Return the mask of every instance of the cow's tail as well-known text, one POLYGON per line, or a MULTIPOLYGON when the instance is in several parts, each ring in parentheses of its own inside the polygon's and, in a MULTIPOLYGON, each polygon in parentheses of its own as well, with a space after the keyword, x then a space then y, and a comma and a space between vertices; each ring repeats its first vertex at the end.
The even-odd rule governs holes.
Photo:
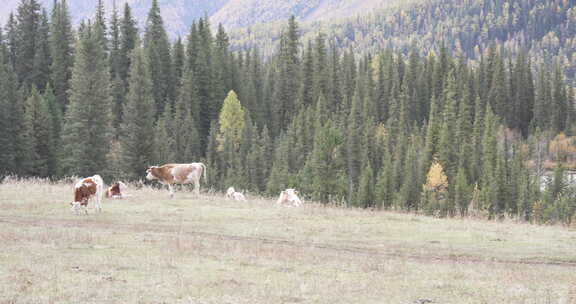
POLYGON ((205 183, 209 183, 207 181, 207 168, 204 163, 200 163, 203 169, 203 172, 205 183))

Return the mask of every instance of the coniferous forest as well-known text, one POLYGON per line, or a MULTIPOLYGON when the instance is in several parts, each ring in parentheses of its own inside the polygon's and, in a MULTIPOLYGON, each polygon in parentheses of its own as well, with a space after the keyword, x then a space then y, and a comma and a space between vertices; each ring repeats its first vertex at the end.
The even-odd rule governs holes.
POLYGON ((105 179, 142 180, 148 166, 166 163, 203 161, 208 167, 208 185, 217 191, 232 186, 254 193, 273 195, 286 188, 297 188, 309 200, 363 208, 390 209, 440 216, 476 216, 493 219, 508 217, 538 223, 569 223, 576 218, 576 188, 570 184, 568 171, 576 167, 576 120, 573 89, 567 85, 561 63, 538 65, 530 53, 496 44, 484 47, 473 62, 454 54, 443 44, 425 55, 416 47, 398 51, 382 47, 366 53, 340 47, 321 33, 305 41, 295 17, 287 20, 274 55, 264 58, 257 47, 231 52, 229 36, 221 26, 213 27, 207 17, 193 22, 188 35, 174 41, 168 38, 157 1, 153 0, 144 28, 139 29, 128 4, 108 16, 99 0, 94 18, 73 28, 66 1, 56 1, 50 12, 33 0, 24 0, 0 32, 0 175, 36 176, 57 179, 67 176, 101 174, 105 179))

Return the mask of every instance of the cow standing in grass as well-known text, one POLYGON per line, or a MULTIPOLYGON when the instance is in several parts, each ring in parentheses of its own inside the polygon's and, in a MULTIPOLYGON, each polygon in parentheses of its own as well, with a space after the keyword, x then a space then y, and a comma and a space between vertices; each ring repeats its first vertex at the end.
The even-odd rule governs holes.
POLYGON ((87 205, 89 200, 92 199, 95 201, 95 205, 96 211, 101 212, 102 210, 102 205, 101 205, 103 193, 103 181, 100 175, 96 175, 89 177, 87 177, 79 181, 75 185, 74 193, 75 195, 74 200, 71 204, 72 208, 71 209, 76 213, 78 213, 78 209, 83 206, 85 213, 87 215, 87 205))
POLYGON ((195 191, 198 196, 200 192, 200 180, 203 174, 205 182, 206 180, 206 166, 202 163, 191 163, 187 164, 166 164, 162 166, 150 166, 147 170, 146 180, 157 180, 162 184, 168 186, 171 199, 174 194, 173 188, 173 184, 183 184, 194 183, 195 191))

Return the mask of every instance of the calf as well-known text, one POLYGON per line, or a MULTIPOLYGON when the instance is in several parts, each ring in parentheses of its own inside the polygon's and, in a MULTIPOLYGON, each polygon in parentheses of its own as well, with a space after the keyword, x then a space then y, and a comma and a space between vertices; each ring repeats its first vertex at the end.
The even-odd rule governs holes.
POLYGON ((121 181, 118 181, 107 189, 105 193, 105 197, 108 198, 120 199, 124 197, 125 197, 125 192, 127 188, 126 184, 121 181))
POLYGON ((303 203, 302 202, 298 196, 297 194, 300 193, 294 189, 287 189, 283 191, 282 191, 277 201, 278 206, 279 205, 286 205, 284 204, 295 206, 299 206, 303 203))
POLYGON ((86 214, 87 214, 87 204, 90 199, 94 199, 96 211, 101 212, 102 208, 101 204, 103 192, 103 182, 102 178, 98 175, 93 175, 95 176, 87 177, 79 181, 75 185, 74 200, 71 204, 72 208, 71 209, 76 213, 78 213, 78 208, 83 207, 86 214))

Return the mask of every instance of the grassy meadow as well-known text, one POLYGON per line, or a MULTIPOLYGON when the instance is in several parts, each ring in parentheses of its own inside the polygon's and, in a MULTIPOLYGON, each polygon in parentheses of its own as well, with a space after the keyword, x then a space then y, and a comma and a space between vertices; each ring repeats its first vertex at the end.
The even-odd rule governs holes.
POLYGON ((89 207, 89 215, 75 215, 70 210, 73 185, 29 180, 0 183, 0 303, 401 303, 576 303, 576 230, 570 227, 529 225, 510 221, 493 222, 464 219, 442 219, 390 212, 334 208, 307 203, 301 208, 278 207, 272 199, 248 197, 248 202, 227 201, 222 194, 203 193, 198 198, 188 189, 179 190, 171 200, 167 192, 148 187, 130 189, 128 199, 103 201, 103 213, 97 214, 89 207))

